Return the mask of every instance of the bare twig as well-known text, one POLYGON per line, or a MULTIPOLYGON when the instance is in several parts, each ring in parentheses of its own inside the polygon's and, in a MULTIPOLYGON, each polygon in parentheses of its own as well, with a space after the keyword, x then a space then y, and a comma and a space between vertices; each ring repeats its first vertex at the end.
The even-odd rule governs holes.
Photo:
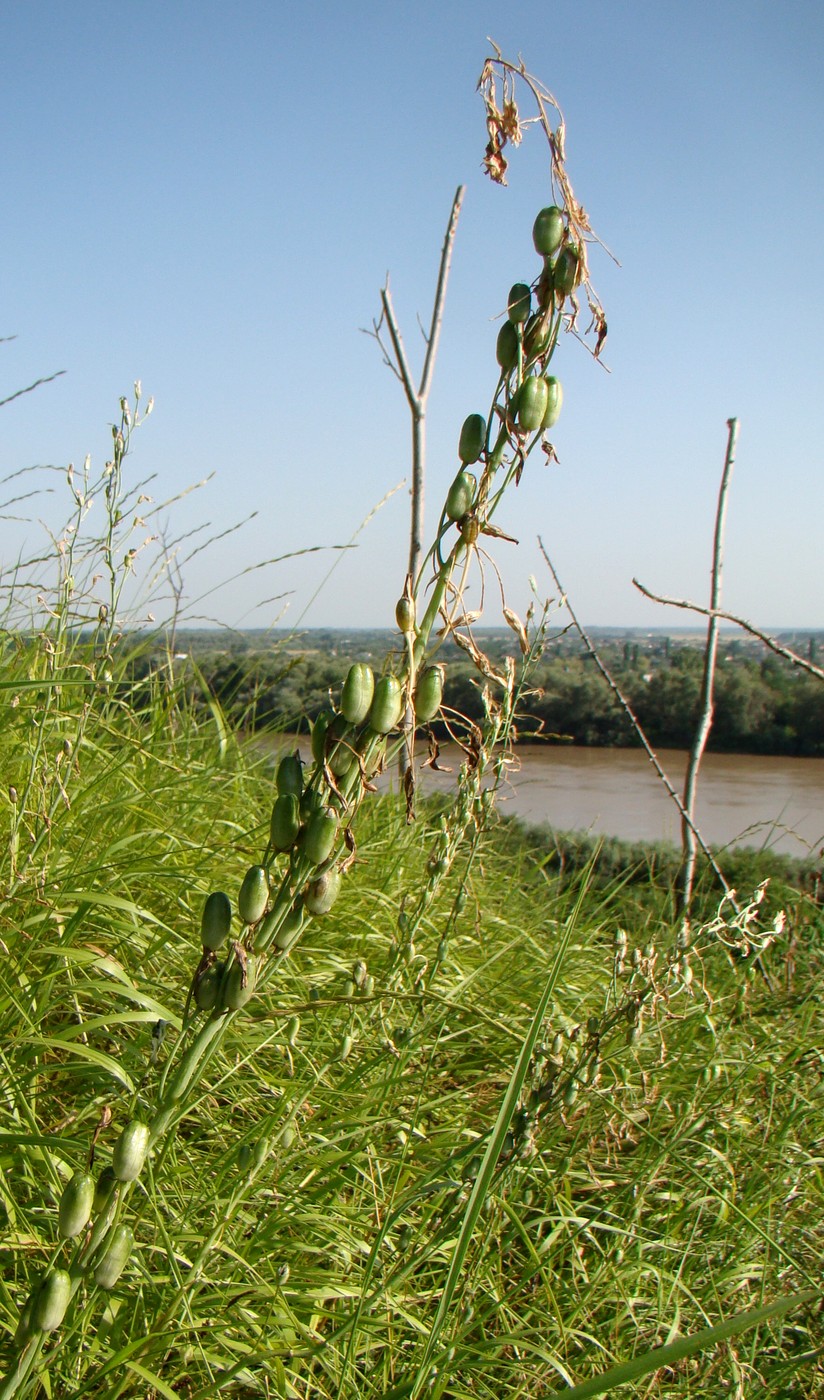
POLYGON ((438 277, 429 332, 425 337, 426 351, 419 387, 416 388, 393 307, 388 280, 381 292, 382 319, 374 328, 374 334, 384 354, 385 361, 402 382, 412 418, 412 467, 410 543, 408 572, 415 579, 420 563, 423 526, 425 456, 425 415, 440 335, 447 284, 456 229, 465 190, 465 186, 459 186, 454 197, 441 254, 438 277), (391 343, 392 358, 380 337, 380 325, 384 320, 387 326, 391 343))
POLYGON ((723 610, 704 607, 689 600, 683 600, 657 594, 648 589, 637 579, 633 578, 632 583, 644 596, 654 602, 694 612, 707 617, 716 617, 721 621, 727 621, 739 627, 779 656, 818 679, 824 681, 824 669, 783 645, 742 618, 723 610))
POLYGON ((714 684, 716 667, 719 624, 717 613, 720 600, 723 563, 723 547, 728 491, 734 462, 738 433, 738 420, 731 417, 728 421, 728 438, 716 512, 711 579, 710 611, 703 667, 700 710, 686 771, 683 802, 685 813, 682 820, 683 865, 681 875, 681 912, 685 921, 689 920, 697 853, 694 818, 699 768, 712 725, 714 684))
POLYGON ((600 657, 591 640, 576 615, 556 571, 540 537, 538 538, 539 547, 576 630, 593 661, 628 717, 658 776, 670 797, 678 808, 683 822, 687 823, 733 908, 740 913, 734 892, 728 884, 711 851, 687 810, 681 798, 670 781, 655 752, 647 739, 640 722, 628 701, 600 657))

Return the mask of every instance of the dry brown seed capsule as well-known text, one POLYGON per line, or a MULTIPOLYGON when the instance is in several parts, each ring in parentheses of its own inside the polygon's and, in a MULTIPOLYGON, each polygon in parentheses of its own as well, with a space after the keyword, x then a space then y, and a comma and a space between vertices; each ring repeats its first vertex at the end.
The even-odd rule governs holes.
POLYGON ((480 525, 476 514, 469 512, 461 519, 459 528, 462 538, 467 545, 474 545, 478 540, 480 532, 480 525))

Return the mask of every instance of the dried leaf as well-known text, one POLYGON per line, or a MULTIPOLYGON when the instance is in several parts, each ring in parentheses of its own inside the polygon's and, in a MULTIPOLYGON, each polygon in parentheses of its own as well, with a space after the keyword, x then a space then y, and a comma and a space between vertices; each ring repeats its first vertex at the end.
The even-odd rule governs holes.
POLYGON ((596 359, 600 354, 601 350, 606 340, 608 331, 606 318, 604 313, 600 308, 596 308, 593 312, 593 320, 596 331, 596 342, 594 353, 596 359))
POLYGON ((449 773, 453 771, 451 767, 439 764, 438 760, 440 753, 440 747, 434 735, 430 730, 428 745, 428 755, 422 766, 428 766, 434 771, 449 773))
POLYGON ((492 180, 502 186, 507 186, 505 174, 509 164, 504 157, 497 141, 491 139, 487 145, 482 167, 492 180))
POLYGON ((522 131, 517 106, 514 100, 508 98, 504 103, 503 112, 500 117, 500 128, 505 138, 510 140, 515 145, 519 144, 522 138, 522 131))
POLYGON ((518 636, 520 648, 523 655, 528 655, 530 648, 525 627, 515 612, 505 605, 503 611, 504 618, 509 626, 518 636))
POLYGON ((344 843, 349 853, 339 864, 339 868, 342 874, 345 874, 355 862, 357 857, 356 853, 357 851, 355 838, 350 826, 344 829, 344 843))
POLYGON ((507 534, 501 529, 490 522, 486 522, 481 528, 483 534, 493 538, 500 539, 510 542, 517 545, 519 543, 517 539, 507 534))
POLYGON ((413 767, 410 762, 406 768, 404 775, 403 782, 406 805, 406 818, 407 824, 411 824, 415 819, 414 801, 415 797, 415 780, 413 767))

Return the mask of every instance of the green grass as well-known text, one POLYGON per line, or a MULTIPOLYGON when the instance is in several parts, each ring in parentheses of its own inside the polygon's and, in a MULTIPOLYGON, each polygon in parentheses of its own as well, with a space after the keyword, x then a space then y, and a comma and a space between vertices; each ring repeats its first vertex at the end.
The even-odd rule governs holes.
MULTIPOLYGON (((427 908, 412 952, 398 923, 429 879, 427 860, 439 829, 435 810, 408 827, 399 804, 388 798, 366 804, 358 824, 358 861, 333 912, 315 922, 277 976, 233 1023, 175 1134, 160 1147, 127 1204, 139 1245, 118 1287, 108 1296, 84 1283, 64 1326, 45 1341, 50 1364, 30 1393, 57 1396, 212 1396, 379 1397, 412 1393, 452 1396, 547 1396, 740 1314, 820 1287, 822 1240, 822 916, 799 895, 786 933, 764 956, 773 987, 717 944, 708 946, 689 987, 667 978, 633 1045, 617 1006, 630 984, 632 949, 654 942, 661 967, 675 946, 667 891, 614 876, 551 871, 542 845, 492 821, 466 874, 457 861, 427 908), (598 1021, 599 1071, 567 1107, 561 1096, 573 1063, 591 1062, 590 1016, 598 1021), (616 928, 629 935, 624 980, 613 980, 616 928), (374 981, 370 995, 355 985, 351 969, 361 959, 374 981), (552 1095, 553 1036, 565 1035, 552 1095)), ((0 972, 2 1264, 0 1331, 8 1360, 21 1304, 42 1270, 71 1251, 57 1239, 55 1202, 66 1179, 85 1164, 101 1114, 113 1114, 96 1141, 95 1171, 108 1162, 117 1133, 134 1111, 146 1116, 178 1027, 200 947, 197 932, 203 897, 215 886, 234 892, 266 840, 272 772, 218 728, 173 710, 159 688, 143 715, 103 701, 60 771, 65 793, 44 825, 17 840, 17 878, 5 863, 0 972), (160 1018, 168 1024, 155 1064, 151 1029, 160 1018)), ((673 1348, 621 1393, 649 1396, 822 1395, 820 1314, 810 1299, 688 1356, 673 1348)), ((49 803, 61 741, 81 719, 64 691, 36 762, 40 806, 49 803)), ((3 787, 17 780, 38 696, 22 692, 2 735, 3 787)))

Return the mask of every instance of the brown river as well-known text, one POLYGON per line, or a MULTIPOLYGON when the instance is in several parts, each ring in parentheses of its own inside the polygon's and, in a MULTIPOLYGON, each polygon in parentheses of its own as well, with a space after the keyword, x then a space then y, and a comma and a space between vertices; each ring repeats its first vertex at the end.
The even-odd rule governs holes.
MULTIPOLYGON (((517 750, 515 766, 499 799, 501 809, 529 823, 547 823, 561 830, 583 829, 628 840, 663 840, 680 843, 680 815, 643 750, 526 746, 517 750)), ((705 839, 714 845, 747 845, 774 849, 797 856, 807 855, 824 845, 824 760, 709 754, 702 761, 698 782, 697 823, 705 839)), ((687 756, 681 751, 661 751, 657 757, 677 792, 682 788, 687 756)))
MULTIPOLYGON (((631 840, 680 842, 680 817, 643 750, 519 745, 508 779, 499 796, 500 809, 532 824, 547 823, 559 830, 584 830, 631 840)), ((702 760, 698 785, 697 822, 705 840, 715 845, 747 845, 804 857, 824 847, 824 758, 759 757, 750 755, 708 754, 702 760)), ((440 761, 453 767, 453 774, 420 770, 423 791, 446 790, 454 783, 461 755, 445 747, 440 761)), ((664 750, 657 756, 675 789, 681 792, 687 754, 664 750)), ((394 780, 384 774, 383 786, 394 780)))

